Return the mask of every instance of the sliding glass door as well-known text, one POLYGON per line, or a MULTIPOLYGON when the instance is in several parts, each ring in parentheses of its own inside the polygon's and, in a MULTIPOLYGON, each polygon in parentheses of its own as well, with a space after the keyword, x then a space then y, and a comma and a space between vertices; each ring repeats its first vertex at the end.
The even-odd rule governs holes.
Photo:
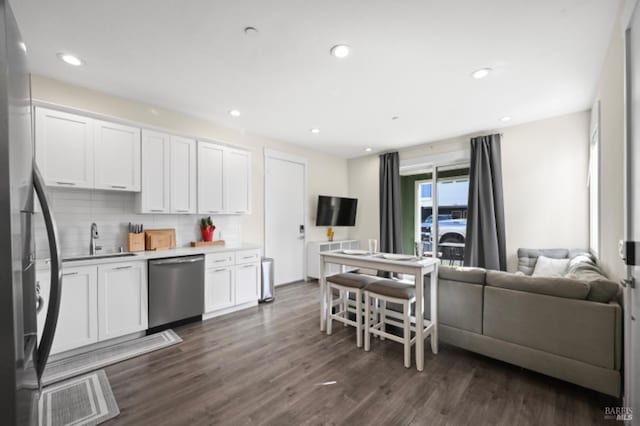
POLYGON ((415 185, 414 241, 421 243, 422 251, 424 256, 431 257, 435 255, 442 260, 443 264, 452 265, 462 265, 464 257, 469 179, 469 169, 465 166, 436 167, 422 179, 416 180, 415 185))

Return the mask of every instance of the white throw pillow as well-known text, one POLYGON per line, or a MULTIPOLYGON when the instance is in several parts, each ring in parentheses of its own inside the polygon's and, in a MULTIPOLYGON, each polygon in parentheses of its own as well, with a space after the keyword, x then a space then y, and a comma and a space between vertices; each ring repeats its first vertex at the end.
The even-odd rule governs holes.
POLYGON ((558 259, 550 258, 543 256, 538 256, 535 267, 532 276, 536 277, 564 277, 567 271, 570 259, 568 258, 562 259, 558 259))

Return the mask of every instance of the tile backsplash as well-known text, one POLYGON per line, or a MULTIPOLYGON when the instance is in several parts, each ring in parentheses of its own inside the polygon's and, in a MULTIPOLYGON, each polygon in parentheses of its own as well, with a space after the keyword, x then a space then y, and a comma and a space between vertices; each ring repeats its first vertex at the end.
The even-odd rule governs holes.
MULTIPOLYGON (((176 246, 181 247, 189 246, 190 242, 200 240, 199 220, 203 215, 137 214, 135 208, 135 194, 127 192, 73 189, 48 188, 47 192, 59 232, 62 256, 84 255, 89 253, 90 229, 92 221, 97 224, 100 237, 95 244, 103 248, 102 252, 115 252, 122 246, 127 251, 127 241, 128 223, 143 224, 145 229, 176 228, 176 246)), ((212 217, 216 228, 214 239, 225 239, 227 246, 242 243, 241 217, 221 215, 212 217)), ((46 233, 41 213, 37 213, 35 220, 35 232, 36 254, 40 259, 49 257, 46 233)))

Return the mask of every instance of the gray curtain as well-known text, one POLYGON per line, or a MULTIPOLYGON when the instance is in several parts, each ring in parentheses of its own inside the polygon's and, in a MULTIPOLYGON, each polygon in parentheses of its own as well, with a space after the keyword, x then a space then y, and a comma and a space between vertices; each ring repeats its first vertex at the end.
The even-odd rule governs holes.
POLYGON ((380 155, 380 183, 379 187, 380 195, 380 245, 379 250, 388 253, 402 253, 401 205, 400 179, 399 168, 399 158, 398 151, 380 155))
POLYGON ((471 157, 465 253, 464 266, 473 266, 496 270, 506 270, 505 227, 500 142, 501 138, 499 134, 477 137, 471 139, 471 157))

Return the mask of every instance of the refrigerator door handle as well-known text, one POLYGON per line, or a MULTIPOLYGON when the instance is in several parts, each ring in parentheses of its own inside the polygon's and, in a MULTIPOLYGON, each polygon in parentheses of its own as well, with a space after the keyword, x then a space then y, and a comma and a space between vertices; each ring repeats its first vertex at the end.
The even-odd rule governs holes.
POLYGON ((50 353, 57 324, 60 306, 62 277, 62 262, 60 256, 58 232, 45 191, 44 181, 34 160, 33 167, 33 181, 35 190, 41 206, 47 233, 50 255, 50 262, 51 280, 47 314, 40 343, 37 350, 36 369, 39 385, 41 385, 41 381, 50 353))

